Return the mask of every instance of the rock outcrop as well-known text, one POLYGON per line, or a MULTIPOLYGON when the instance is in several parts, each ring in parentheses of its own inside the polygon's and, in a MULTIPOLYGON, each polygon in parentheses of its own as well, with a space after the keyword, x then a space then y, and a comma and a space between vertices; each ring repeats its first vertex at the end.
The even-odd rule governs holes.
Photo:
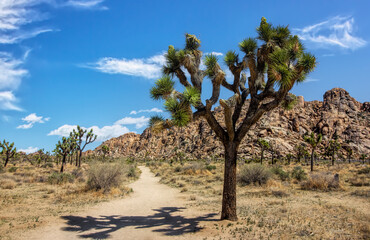
MULTIPOLYGON (((350 145, 356 154, 370 153, 370 103, 366 102, 362 104, 350 96, 348 92, 340 88, 334 88, 324 94, 323 101, 317 101, 305 102, 303 97, 299 95, 296 106, 292 110, 288 111, 278 108, 264 115, 252 129, 248 132, 239 149, 239 158, 251 158, 260 152, 256 142, 257 138, 265 138, 273 145, 277 154, 282 156, 293 152, 295 146, 302 143, 302 135, 312 131, 323 134, 323 146, 335 135, 342 144, 350 145)), ((223 156, 223 147, 204 119, 200 119, 181 129, 176 128, 165 130, 159 134, 155 134, 148 128, 141 134, 130 133, 105 141, 102 145, 107 145, 111 150, 110 154, 116 157, 120 156, 146 158, 170 158, 183 157, 193 159, 219 158, 223 156)), ((214 111, 217 119, 222 121, 223 117, 221 108, 217 107, 214 111)), ((92 151, 98 155, 101 151, 101 145, 92 151)))

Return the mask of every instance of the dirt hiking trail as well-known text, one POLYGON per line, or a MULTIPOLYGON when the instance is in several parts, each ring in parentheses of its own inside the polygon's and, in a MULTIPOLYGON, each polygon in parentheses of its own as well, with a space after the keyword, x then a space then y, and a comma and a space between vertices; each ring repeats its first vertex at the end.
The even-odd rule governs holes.
POLYGON ((159 179, 154 176, 147 167, 140 166, 141 172, 140 179, 129 185, 135 191, 129 196, 123 199, 115 200, 99 204, 84 212, 81 212, 74 215, 61 216, 58 220, 47 225, 34 230, 25 232, 23 236, 19 236, 19 239, 43 239, 54 240, 65 239, 69 240, 76 239, 141 239, 145 240, 156 239, 202 239, 207 236, 207 230, 203 228, 205 224, 215 221, 219 218, 215 213, 199 212, 198 210, 185 208, 187 201, 178 191, 167 186, 159 183, 159 179))

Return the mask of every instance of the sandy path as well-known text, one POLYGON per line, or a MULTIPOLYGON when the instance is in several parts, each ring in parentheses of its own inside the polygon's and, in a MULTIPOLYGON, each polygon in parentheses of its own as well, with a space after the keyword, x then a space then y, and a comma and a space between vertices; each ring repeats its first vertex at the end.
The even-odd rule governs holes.
POLYGON ((50 239, 54 240, 61 239, 79 239, 83 238, 90 239, 169 239, 201 239, 208 235, 202 227, 208 222, 213 221, 219 217, 214 214, 204 213, 185 208, 187 200, 180 196, 179 191, 159 183, 159 179, 154 176, 147 167, 140 167, 142 173, 140 179, 130 185, 135 192, 125 199, 115 200, 95 206, 85 212, 82 212, 75 215, 61 216, 57 221, 33 231, 25 232, 24 236, 20 236, 20 239, 50 239))

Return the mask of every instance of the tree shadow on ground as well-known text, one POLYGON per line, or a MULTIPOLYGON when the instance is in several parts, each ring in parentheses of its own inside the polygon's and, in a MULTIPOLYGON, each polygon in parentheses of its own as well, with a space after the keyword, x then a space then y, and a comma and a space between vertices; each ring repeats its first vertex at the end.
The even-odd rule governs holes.
POLYGON ((63 229, 61 230, 82 233, 78 236, 82 238, 105 239, 111 236, 110 234, 122 228, 133 226, 137 229, 157 227, 151 231, 156 232, 160 232, 168 236, 176 236, 188 233, 193 233, 203 229, 199 226, 199 222, 206 221, 217 221, 211 217, 215 217, 215 213, 193 218, 187 218, 180 215, 172 216, 173 213, 180 212, 186 208, 170 207, 166 207, 158 209, 154 209, 155 213, 153 215, 145 216, 121 216, 117 215, 94 217, 89 216, 85 217, 75 216, 63 216, 60 218, 67 220, 68 227, 61 228, 63 229))

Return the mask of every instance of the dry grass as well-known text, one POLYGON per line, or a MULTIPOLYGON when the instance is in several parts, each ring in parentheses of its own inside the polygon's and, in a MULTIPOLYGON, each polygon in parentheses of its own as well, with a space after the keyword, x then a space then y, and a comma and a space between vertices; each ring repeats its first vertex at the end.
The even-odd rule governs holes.
POLYGON ((333 175, 326 173, 313 173, 309 178, 309 179, 301 183, 301 188, 304 190, 318 190, 325 191, 336 190, 340 190, 344 188, 340 185, 340 184, 339 180, 339 175, 333 175), (335 176, 338 176, 337 180, 335 176))
POLYGON ((86 189, 87 171, 90 166, 84 163, 81 170, 69 165, 68 164, 65 174, 69 176, 64 180, 57 172, 59 167, 51 168, 40 168, 26 164, 22 164, 14 173, 5 172, 0 174, 0 239, 13 239, 19 232, 38 227, 46 223, 63 214, 69 214, 74 212, 81 211, 92 205, 115 198, 124 197, 133 190, 126 187, 128 183, 134 180, 134 178, 123 178, 122 182, 119 186, 110 188, 110 190, 105 192, 103 190, 95 191, 90 191, 86 189))
MULTIPOLYGON (((366 186, 355 187, 348 180, 365 174, 357 174, 364 166, 343 164, 338 166, 316 166, 314 174, 307 177, 307 181, 312 180, 312 176, 321 175, 328 177, 317 179, 324 181, 323 188, 313 188, 309 191, 301 189, 301 182, 293 177, 283 182, 279 177, 271 179, 261 186, 250 185, 246 186, 238 186, 237 190, 238 212, 239 219, 236 223, 227 221, 207 223, 205 227, 209 230, 204 235, 204 239, 369 239, 370 208, 369 194, 370 188, 366 186), (332 181, 335 174, 339 174, 340 184, 335 189, 332 181), (317 189, 335 190, 340 189, 342 191, 325 191, 317 189)), ((164 162, 159 164, 151 163, 151 170, 161 176, 161 182, 177 188, 185 198, 189 200, 187 207, 212 212, 220 212, 222 195, 223 177, 223 165, 219 163, 211 163, 217 167, 210 175, 188 175, 181 171, 174 170, 181 165, 172 164, 172 166, 164 162)), ((296 165, 282 167, 285 172, 292 173, 296 165)), ((309 166, 301 166, 304 172, 309 173, 309 166)))

